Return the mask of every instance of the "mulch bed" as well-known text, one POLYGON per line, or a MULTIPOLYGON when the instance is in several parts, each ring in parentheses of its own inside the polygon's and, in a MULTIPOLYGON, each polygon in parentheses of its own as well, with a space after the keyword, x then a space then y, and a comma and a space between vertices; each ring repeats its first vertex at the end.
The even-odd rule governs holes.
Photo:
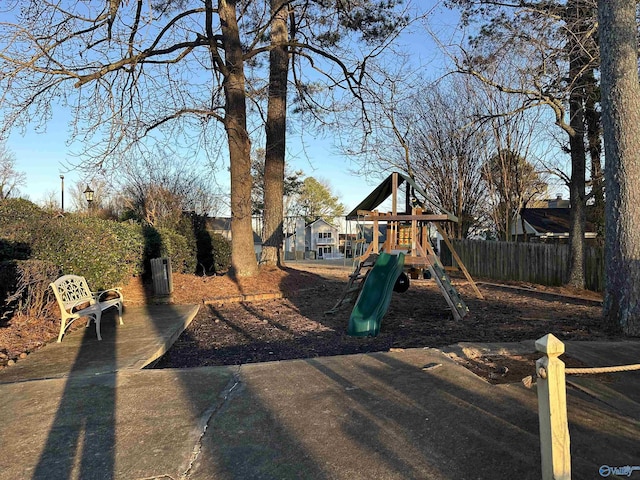
MULTIPOLYGON (((230 276, 198 277, 191 275, 174 275, 172 303, 183 304, 196 303, 202 305, 198 315, 166 355, 157 362, 155 368, 182 368, 212 365, 226 365, 424 347, 440 347, 461 342, 511 342, 536 339, 550 332, 563 340, 600 340, 610 338, 601 326, 601 307, 596 293, 572 289, 543 287, 527 284, 513 284, 507 287, 490 284, 479 284, 485 299, 477 299, 464 278, 454 279, 454 283, 471 312, 461 323, 454 320, 434 281, 413 279, 407 293, 393 293, 389 309, 382 321, 380 334, 374 338, 355 338, 345 335, 351 307, 343 308, 335 314, 327 314, 344 290, 350 272, 344 268, 328 268, 319 263, 314 265, 295 265, 285 269, 264 268, 259 276, 251 279, 236 279, 230 276), (266 294, 283 298, 246 302, 219 299, 266 294)), ((21 359, 47 342, 55 341, 59 319, 52 317, 42 319, 14 318, 0 322, 0 369, 21 359)), ((492 381, 501 382, 512 377, 489 378, 507 364, 514 373, 519 359, 489 359, 466 363, 467 367, 492 381)), ((156 301, 151 292, 151 286, 139 279, 133 279, 124 289, 125 305, 140 305, 156 301)))
MULTIPOLYGON (((600 326, 601 307, 594 293, 571 291, 572 295, 586 298, 564 297, 562 289, 543 288, 535 291, 532 285, 514 285, 506 288, 493 285, 480 285, 485 300, 476 299, 466 280, 458 279, 454 283, 470 309, 470 313, 461 323, 454 320, 434 281, 414 280, 406 293, 394 293, 388 312, 383 319, 380 334, 374 338, 353 338, 345 334, 351 308, 344 308, 336 314, 327 314, 345 288, 348 272, 312 269, 305 274, 314 274, 313 286, 291 292, 286 298, 247 303, 239 302, 204 305, 192 323, 170 350, 157 364, 155 368, 180 368, 213 365, 227 365, 421 347, 440 347, 460 342, 511 342, 536 339, 550 332, 564 340, 590 340, 610 338, 600 326)), ((494 383, 509 381, 520 374, 519 364, 525 361, 531 371, 532 357, 541 355, 532 352, 530 358, 494 358, 478 359, 464 365, 494 383), (506 367, 511 370, 511 375, 495 375, 506 367)))

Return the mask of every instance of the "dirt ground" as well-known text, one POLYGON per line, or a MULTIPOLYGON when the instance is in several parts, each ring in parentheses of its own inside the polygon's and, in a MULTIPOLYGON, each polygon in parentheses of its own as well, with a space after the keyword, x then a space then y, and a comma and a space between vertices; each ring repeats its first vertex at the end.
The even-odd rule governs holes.
MULTIPOLYGON (((462 322, 455 322, 434 280, 412 280, 410 289, 404 293, 394 293, 389 309, 382 321, 380 335, 374 338, 355 338, 345 335, 351 307, 347 306, 334 314, 327 314, 344 291, 350 270, 308 264, 286 269, 281 280, 287 298, 248 302, 222 301, 203 305, 198 315, 172 348, 157 364, 156 368, 178 368, 212 365, 224 365, 422 347, 441 347, 462 342, 512 342, 536 339, 551 332, 563 340, 592 340, 609 338, 600 326, 601 297, 593 292, 521 284, 504 286, 478 282, 484 299, 478 299, 464 277, 454 279, 454 283, 471 312, 462 322)), ((480 356, 473 358, 453 357, 470 369, 494 383, 517 381, 532 373, 532 361, 541 356, 533 351, 511 356, 480 356)), ((276 284, 273 271, 270 284, 263 283, 262 292, 276 284)), ((579 366, 573 359, 563 358, 569 366, 579 366)), ((251 294, 252 286, 246 285, 245 290, 251 294)))
MULTIPOLYGON (((477 280, 484 299, 477 299, 471 287, 462 276, 452 281, 471 311, 462 322, 454 321, 445 301, 433 280, 413 280, 407 293, 393 293, 389 309, 382 321, 380 335, 374 338, 352 338, 345 334, 351 307, 346 307, 333 314, 327 314, 344 291, 350 271, 346 268, 329 267, 319 263, 295 264, 283 269, 263 269, 259 278, 235 280, 229 276, 199 277, 188 275, 174 275, 173 304, 198 303, 203 305, 194 320, 166 355, 157 362, 155 368, 181 368, 212 365, 225 365, 421 347, 441 347, 462 342, 512 342, 536 339, 550 332, 563 340, 600 340, 609 338, 600 326, 601 305, 599 295, 592 292, 518 284, 506 286, 477 280), (241 302, 238 296, 262 294, 269 299, 241 302)), ((59 320, 13 319, 0 325, 0 368, 18 360, 48 341, 55 341, 59 320)), ((475 358, 455 358, 476 373, 495 383, 517 381, 531 373, 533 359, 540 357, 536 352, 525 352, 521 355, 501 356, 482 355, 475 358)), ((159 301, 151 295, 150 286, 135 279, 124 288, 125 305, 137 305, 159 301)), ((573 360, 564 358, 568 365, 574 366, 573 360)))

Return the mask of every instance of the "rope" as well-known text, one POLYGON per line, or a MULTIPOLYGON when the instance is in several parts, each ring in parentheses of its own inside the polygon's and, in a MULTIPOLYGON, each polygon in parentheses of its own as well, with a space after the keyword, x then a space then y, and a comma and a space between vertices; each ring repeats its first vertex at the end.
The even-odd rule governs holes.
POLYGON ((608 367, 580 368, 565 368, 565 374, 571 375, 572 374, 591 374, 614 373, 619 372, 640 370, 640 364, 633 364, 629 365, 625 365, 608 367))
MULTIPOLYGON (((640 364, 629 364, 631 365, 626 365, 606 367, 580 368, 565 368, 565 375, 586 374, 592 374, 615 373, 620 372, 640 370, 640 364)), ((534 374, 526 377, 521 380, 523 384, 526 388, 530 388, 535 383, 534 378, 539 374, 534 374)))

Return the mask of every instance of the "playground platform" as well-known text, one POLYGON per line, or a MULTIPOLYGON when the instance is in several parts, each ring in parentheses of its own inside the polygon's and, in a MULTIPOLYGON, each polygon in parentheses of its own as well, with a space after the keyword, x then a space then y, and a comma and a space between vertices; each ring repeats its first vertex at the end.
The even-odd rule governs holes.
MULTIPOLYGON (((540 463, 536 392, 519 384, 491 385, 459 365, 437 349, 422 349, 233 366, 174 370, 141 369, 158 353, 158 348, 182 329, 194 312, 187 307, 161 306, 126 310, 123 326, 116 327, 107 314, 103 326, 103 342, 97 342, 93 328, 72 332, 61 344, 51 344, 0 373, 0 479, 416 479, 456 480, 475 479, 540 479, 540 463)), ((599 468, 606 466, 640 466, 640 384, 637 371, 582 379, 582 388, 568 388, 573 478, 600 478, 599 468)), ((567 343, 567 353, 591 366, 635 363, 640 356, 640 341, 567 343)), ((486 348, 510 349, 510 343, 486 348)))

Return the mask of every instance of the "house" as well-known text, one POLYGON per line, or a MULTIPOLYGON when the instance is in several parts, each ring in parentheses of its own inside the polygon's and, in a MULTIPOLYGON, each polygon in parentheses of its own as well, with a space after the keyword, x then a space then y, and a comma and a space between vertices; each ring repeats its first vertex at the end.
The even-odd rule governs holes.
MULTIPOLYGON (((355 256, 361 256, 366 252, 369 246, 373 242, 374 232, 374 228, 373 224, 359 223, 356 227, 358 242, 354 244, 353 249, 355 256)), ((386 241, 387 229, 387 224, 380 222, 377 230, 378 240, 381 246, 386 241)))
POLYGON ((533 200, 529 207, 533 208, 570 208, 570 199, 563 199, 562 194, 557 194, 555 198, 549 199, 543 199, 533 200))
POLYGON ((304 258, 319 259, 323 259, 342 258, 342 254, 339 241, 340 235, 337 227, 320 218, 306 225, 303 219, 299 218, 296 223, 295 233, 284 236, 284 244, 285 258, 299 260, 304 258))
POLYGON ((206 225, 207 229, 214 233, 222 235, 226 240, 231 241, 231 218, 227 217, 213 217, 207 218, 206 225))
MULTIPOLYGON (((528 241, 566 241, 569 237, 570 216, 571 208, 523 208, 517 217, 515 224, 511 227, 512 238, 519 240, 524 240, 525 236, 528 241)), ((596 226, 594 220, 595 213, 592 207, 587 207, 587 219, 585 227, 585 239, 593 239, 597 237, 596 226)))
POLYGON ((337 258, 341 257, 338 246, 339 232, 337 227, 320 218, 305 226, 305 250, 316 252, 316 258, 320 259, 337 258))
POLYGON ((347 258, 352 258, 355 250, 358 243, 358 235, 354 233, 339 233, 339 252, 347 258))
MULTIPOLYGON (((231 227, 231 217, 211 217, 207 219, 206 228, 214 233, 222 235, 227 240, 231 242, 232 238, 231 227)), ((262 250, 262 238, 253 230, 253 237, 254 249, 257 258, 259 258, 262 250)))

